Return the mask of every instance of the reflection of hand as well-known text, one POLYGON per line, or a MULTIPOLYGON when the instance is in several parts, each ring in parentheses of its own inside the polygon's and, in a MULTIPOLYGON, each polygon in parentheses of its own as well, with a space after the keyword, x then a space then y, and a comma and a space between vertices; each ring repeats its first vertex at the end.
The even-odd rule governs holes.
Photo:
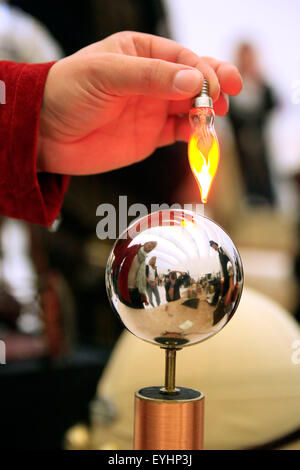
POLYGON ((211 94, 217 114, 224 115, 229 107, 224 93, 237 94, 241 88, 241 78, 235 66, 210 58, 201 58, 189 50, 171 40, 146 34, 131 32, 121 32, 113 35, 55 63, 50 69, 46 82, 40 117, 38 163, 38 169, 42 171, 71 174, 85 174, 102 172, 134 163, 143 159, 152 153, 156 147, 170 144, 178 140, 187 140, 190 130, 188 118, 181 115, 188 112, 192 103, 191 98, 201 89, 204 75, 208 80, 211 94))

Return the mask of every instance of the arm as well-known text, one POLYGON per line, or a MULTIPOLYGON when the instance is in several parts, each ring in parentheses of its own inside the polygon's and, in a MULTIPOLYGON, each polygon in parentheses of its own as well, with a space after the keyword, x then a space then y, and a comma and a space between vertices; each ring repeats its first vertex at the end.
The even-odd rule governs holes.
POLYGON ((133 32, 122 32, 111 36, 53 64, 22 64, 0 63, 0 79, 7 83, 7 104, 1 105, 1 140, 4 144, 0 158, 2 181, 0 195, 0 212, 11 217, 22 218, 31 222, 49 225, 58 214, 69 179, 58 175, 89 174, 104 172, 140 161, 150 155, 157 147, 170 144, 178 140, 187 140, 190 132, 190 127, 187 114, 192 104, 192 97, 201 90, 204 75, 208 80, 216 114, 225 115, 228 108, 227 94, 237 94, 241 88, 241 78, 235 66, 210 58, 202 58, 175 42, 164 38, 133 32))
POLYGON ((230 276, 229 279, 229 288, 226 295, 224 299, 224 303, 225 305, 229 305, 231 301, 232 294, 234 289, 233 278, 233 276, 230 276))
POLYGON ((0 78, 5 84, 5 104, 0 104, 1 123, 0 128, 0 213, 12 217, 26 220, 33 223, 44 225, 50 225, 59 213, 65 191, 68 185, 68 177, 53 174, 37 173, 36 162, 40 110, 46 78, 53 63, 37 64, 33 65, 25 64, 18 64, 7 61, 0 61, 0 78))
POLYGON ((228 105, 226 93, 237 94, 241 89, 241 78, 237 70, 233 65, 207 57, 202 58, 175 42, 161 37, 135 32, 121 32, 91 45, 66 58, 59 61, 51 68, 46 83, 40 121, 38 167, 43 171, 66 174, 88 174, 104 172, 140 161, 150 155, 157 147, 171 144, 178 140, 188 141, 190 130, 188 115, 194 96, 201 90, 204 76, 208 79, 210 92, 213 99, 216 113, 220 115, 226 114, 228 105))

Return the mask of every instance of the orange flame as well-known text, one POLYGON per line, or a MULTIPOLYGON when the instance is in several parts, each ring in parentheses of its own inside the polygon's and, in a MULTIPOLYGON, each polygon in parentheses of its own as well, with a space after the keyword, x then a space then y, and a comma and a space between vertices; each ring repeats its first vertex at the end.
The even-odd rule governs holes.
POLYGON ((216 135, 205 132, 206 133, 199 134, 193 133, 189 141, 188 152, 190 165, 200 189, 201 199, 203 203, 206 203, 211 185, 218 167, 219 159, 219 148, 216 135))

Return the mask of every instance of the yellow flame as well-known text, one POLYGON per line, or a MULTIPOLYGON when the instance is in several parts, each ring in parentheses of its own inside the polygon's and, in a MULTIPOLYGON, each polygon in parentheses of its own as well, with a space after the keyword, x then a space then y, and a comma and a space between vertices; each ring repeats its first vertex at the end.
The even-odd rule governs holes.
POLYGON ((188 151, 190 165, 199 186, 202 202, 206 204, 211 184, 212 182, 218 167, 219 157, 219 148, 216 136, 208 134, 204 137, 198 134, 192 134, 189 142, 188 151))
POLYGON ((187 227, 196 228, 196 223, 192 221, 187 220, 183 220, 182 219, 181 224, 183 227, 187 227))

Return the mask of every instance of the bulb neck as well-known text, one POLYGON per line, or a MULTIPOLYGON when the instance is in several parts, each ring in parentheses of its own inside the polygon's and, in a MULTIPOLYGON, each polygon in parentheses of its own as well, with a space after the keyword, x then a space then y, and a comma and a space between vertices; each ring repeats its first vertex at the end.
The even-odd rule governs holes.
POLYGON ((195 97, 193 106, 197 108, 202 107, 207 107, 211 108, 213 107, 213 103, 212 99, 209 95, 209 88, 207 79, 204 79, 202 89, 199 95, 195 97))
POLYGON ((202 96, 198 95, 194 100, 193 106, 197 108, 206 107, 213 108, 213 102, 211 97, 207 96, 202 96))

